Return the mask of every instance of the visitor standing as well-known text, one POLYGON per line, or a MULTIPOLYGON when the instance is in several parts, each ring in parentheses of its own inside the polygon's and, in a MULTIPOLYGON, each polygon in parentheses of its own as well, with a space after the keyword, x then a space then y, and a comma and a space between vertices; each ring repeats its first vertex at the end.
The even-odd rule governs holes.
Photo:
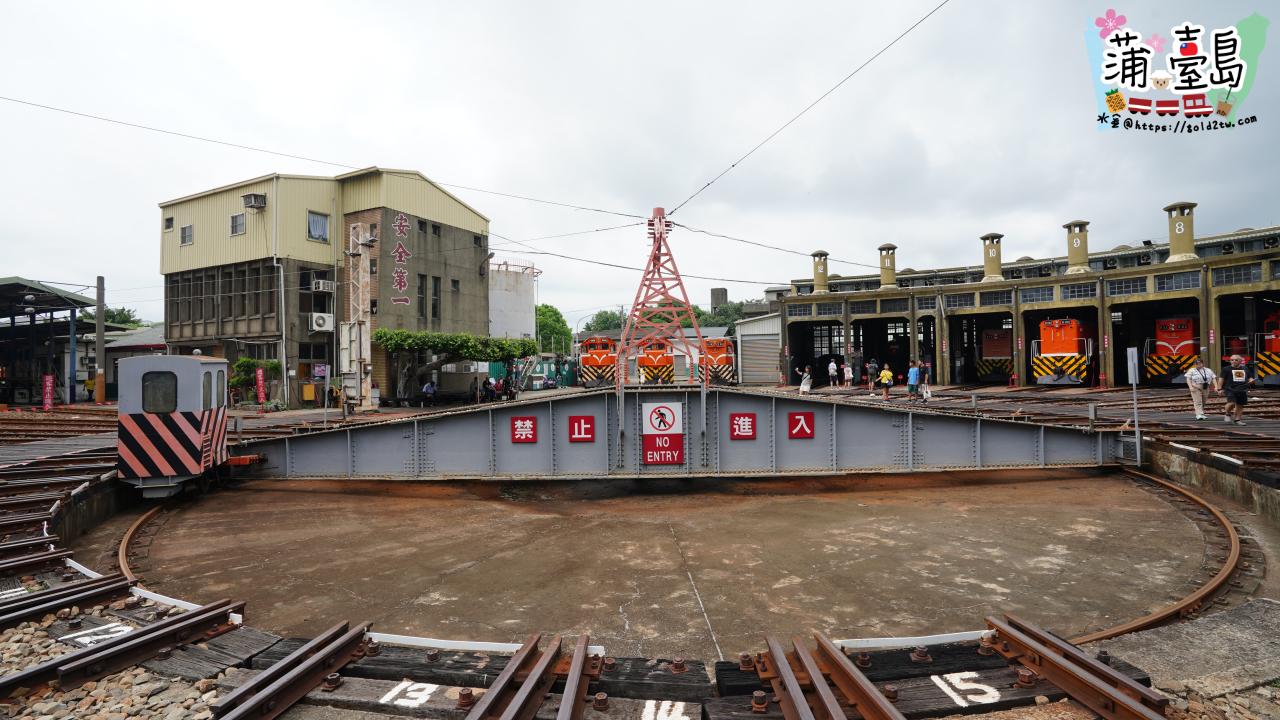
POLYGON ((829 385, 833 387, 838 387, 840 378, 838 365, 834 357, 829 360, 827 368, 829 379, 829 385))
POLYGON ((918 400, 920 370, 918 361, 912 361, 908 363, 907 377, 908 401, 913 401, 918 400))
POLYGON ((1224 410, 1224 421, 1241 425, 1247 424, 1243 421, 1243 412, 1248 400, 1247 395, 1247 390, 1254 382, 1253 371, 1245 364, 1242 356, 1237 354, 1230 357, 1230 365, 1223 370, 1223 374, 1218 380, 1218 389, 1224 396, 1226 403, 1224 410))
POLYGON ((922 401, 926 403, 932 398, 931 385, 931 380, 930 376, 932 371, 931 365, 922 361, 920 362, 920 389, 922 401))
POLYGON ((893 384, 893 375, 890 366, 887 362, 880 371, 879 379, 883 392, 883 400, 888 401, 890 398, 890 389, 893 384))
POLYGON ((877 362, 874 358, 869 361, 867 368, 868 372, 868 390, 874 393, 875 386, 879 376, 879 367, 877 362))
POLYGON ((843 370, 843 377, 844 385, 852 389, 854 380, 854 367, 852 362, 851 362, 844 365, 843 370))
POLYGON ((802 374, 800 386, 800 394, 809 394, 811 390, 812 382, 811 367, 806 365, 802 374))
POLYGON ((1196 358, 1192 369, 1186 372, 1184 377, 1191 395, 1196 420, 1206 420, 1205 405, 1210 393, 1215 386, 1217 377, 1213 371, 1207 368, 1200 358, 1196 358))

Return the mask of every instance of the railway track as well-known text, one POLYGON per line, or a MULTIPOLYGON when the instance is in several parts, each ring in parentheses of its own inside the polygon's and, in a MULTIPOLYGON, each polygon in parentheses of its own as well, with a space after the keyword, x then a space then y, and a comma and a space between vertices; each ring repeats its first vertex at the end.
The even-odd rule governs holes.
POLYGON ((814 635, 814 649, 801 639, 764 636, 762 651, 714 666, 715 684, 709 683, 707 666, 695 661, 607 657, 583 635, 571 641, 534 635, 518 646, 448 642, 375 633, 369 624, 340 623, 309 641, 286 641, 242 626, 243 603, 222 600, 199 607, 156 595, 139 584, 137 564, 164 518, 165 506, 152 508, 129 527, 118 551, 119 572, 100 576, 77 567, 49 528, 72 494, 113 477, 102 453, 92 452, 46 459, 0 468, 0 519, 12 519, 11 531, 0 547, 0 580, 9 584, 0 598, 0 631, 32 638, 47 651, 35 661, 0 673, 0 694, 28 709, 41 702, 58 704, 89 681, 104 687, 133 687, 138 679, 173 672, 180 679, 165 681, 202 709, 180 716, 174 702, 174 717, 272 718, 303 701, 386 714, 481 719, 549 717, 572 720, 597 712, 647 718, 729 720, 760 715, 787 720, 926 717, 943 712, 976 712, 1031 703, 1036 696, 1070 697, 1105 718, 1163 718, 1164 705, 1143 686, 1145 675, 1124 663, 1102 664, 1075 646, 1222 609, 1249 594, 1248 580, 1262 571, 1262 558, 1220 510, 1184 488, 1143 473, 1133 473, 1134 481, 1172 503, 1200 526, 1207 542, 1206 560, 1187 594, 1146 616, 1066 641, 1018 617, 989 617, 980 643, 934 638, 907 649, 863 650, 855 642, 814 635), (179 670, 198 666, 204 678, 179 670))

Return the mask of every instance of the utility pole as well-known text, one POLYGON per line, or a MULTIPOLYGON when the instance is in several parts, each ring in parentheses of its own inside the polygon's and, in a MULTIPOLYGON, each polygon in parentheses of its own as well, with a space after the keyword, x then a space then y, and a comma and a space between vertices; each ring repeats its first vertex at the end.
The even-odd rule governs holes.
POLYGON ((96 283, 95 358, 95 367, 94 402, 100 404, 105 403, 106 396, 105 379, 105 342, 104 338, 105 306, 105 282, 103 276, 97 276, 96 283))

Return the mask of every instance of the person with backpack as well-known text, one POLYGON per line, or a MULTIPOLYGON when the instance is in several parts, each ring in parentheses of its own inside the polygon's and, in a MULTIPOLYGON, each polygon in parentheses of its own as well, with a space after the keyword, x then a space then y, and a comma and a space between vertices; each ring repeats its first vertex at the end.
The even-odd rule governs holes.
POLYGON ((887 361, 880 372, 879 380, 883 391, 883 400, 887 401, 890 400, 890 389, 894 383, 893 373, 887 361))

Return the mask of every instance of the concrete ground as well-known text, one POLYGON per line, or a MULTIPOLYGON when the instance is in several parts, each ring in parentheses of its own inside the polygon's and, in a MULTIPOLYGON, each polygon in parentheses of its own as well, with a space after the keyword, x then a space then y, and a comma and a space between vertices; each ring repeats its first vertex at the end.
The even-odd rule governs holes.
POLYGON ((761 647, 764 631, 783 634, 820 630, 841 638, 922 634, 977 629, 986 613, 1012 611, 1067 636, 1131 619, 1186 593, 1205 552, 1199 530, 1167 503, 1119 477, 1097 477, 1056 471, 1047 479, 961 484, 944 473, 910 483, 889 478, 860 480, 856 489, 812 482, 732 483, 710 492, 615 494, 597 485, 446 486, 324 481, 256 481, 210 495, 170 516, 151 547, 144 583, 151 589, 201 603, 226 597, 248 600, 247 620, 257 628, 288 635, 310 635, 340 620, 372 620, 379 631, 456 639, 515 641, 534 631, 574 635, 586 631, 613 654, 711 659, 761 647))

